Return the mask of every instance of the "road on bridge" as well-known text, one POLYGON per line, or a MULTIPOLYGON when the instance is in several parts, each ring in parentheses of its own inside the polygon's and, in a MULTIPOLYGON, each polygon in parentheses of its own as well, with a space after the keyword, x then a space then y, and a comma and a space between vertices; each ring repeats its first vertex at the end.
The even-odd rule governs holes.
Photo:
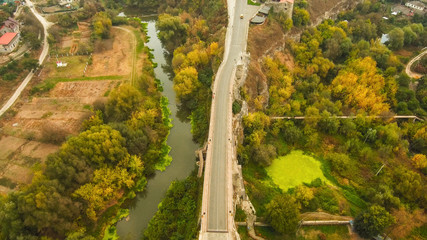
POLYGON ((255 14, 258 7, 247 6, 247 1, 243 0, 228 0, 229 14, 229 23, 226 40, 226 49, 224 55, 224 59, 215 79, 213 94, 208 148, 204 183, 203 206, 202 232, 210 232, 205 239, 226 239, 225 235, 220 237, 216 233, 222 232, 226 233, 231 231, 230 221, 232 209, 231 208, 232 189, 231 174, 231 150, 230 152, 232 134, 231 130, 232 114, 231 108, 232 102, 232 98, 231 93, 234 76, 233 75, 236 63, 242 59, 242 54, 246 51, 247 34, 249 26, 249 19, 255 14))

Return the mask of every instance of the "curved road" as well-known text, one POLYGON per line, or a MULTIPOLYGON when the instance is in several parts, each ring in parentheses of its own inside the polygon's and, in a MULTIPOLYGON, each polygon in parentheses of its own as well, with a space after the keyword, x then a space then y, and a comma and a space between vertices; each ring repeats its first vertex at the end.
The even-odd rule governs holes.
POLYGON ((415 73, 411 71, 411 67, 413 63, 420 59, 420 58, 426 54, 427 54, 427 50, 425 47, 423 52, 422 52, 417 56, 410 61, 407 65, 405 70, 407 75, 412 78, 413 78, 417 79, 422 77, 424 75, 416 73, 415 73))
MULTIPOLYGON (((33 3, 29 0, 26 0, 26 3, 32 12, 40 22, 44 29, 44 31, 43 48, 39 58, 39 64, 41 65, 45 59, 48 53, 49 49, 49 45, 47 41, 47 38, 48 34, 47 29, 53 24, 49 22, 44 18, 36 11, 35 11, 33 3)), ((0 116, 1 116, 13 105, 27 85, 32 78, 34 74, 33 69, 26 77, 24 80, 12 96, 0 110, 0 116)))

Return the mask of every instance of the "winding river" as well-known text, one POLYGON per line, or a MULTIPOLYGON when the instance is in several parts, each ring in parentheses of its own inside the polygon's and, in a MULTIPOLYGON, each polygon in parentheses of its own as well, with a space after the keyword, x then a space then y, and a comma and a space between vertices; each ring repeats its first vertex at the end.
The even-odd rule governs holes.
POLYGON ((169 108, 172 113, 172 121, 173 127, 170 132, 167 142, 171 148, 170 155, 173 160, 170 166, 163 172, 157 171, 154 177, 148 180, 148 184, 144 192, 137 195, 130 209, 130 214, 128 220, 122 220, 117 225, 117 232, 121 240, 137 240, 141 239, 142 231, 146 229, 150 220, 156 212, 158 205, 163 198, 172 181, 185 179, 195 167, 195 150, 199 147, 192 141, 191 128, 190 123, 180 121, 177 115, 176 95, 173 89, 173 83, 167 73, 160 67, 167 64, 164 54, 165 50, 157 36, 157 32, 155 24, 155 20, 148 20, 148 36, 151 38, 147 44, 150 49, 153 49, 154 60, 158 65, 155 69, 156 78, 160 79, 163 86, 163 95, 169 99, 169 108))

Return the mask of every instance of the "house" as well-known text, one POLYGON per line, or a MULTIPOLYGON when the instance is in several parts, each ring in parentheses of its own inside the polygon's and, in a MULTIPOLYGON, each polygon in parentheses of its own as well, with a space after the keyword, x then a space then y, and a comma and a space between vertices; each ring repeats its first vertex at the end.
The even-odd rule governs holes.
POLYGON ((0 52, 5 53, 7 53, 13 51, 18 44, 19 40, 19 33, 12 32, 8 32, 1 36, 0 39, 0 52))
POLYGON ((2 35, 8 32, 19 32, 19 22, 18 22, 14 19, 9 17, 8 19, 4 21, 4 23, 0 28, 0 35, 2 35))
POLYGON ((424 11, 426 9, 426 5, 424 3, 417 1, 411 1, 409 2, 408 2, 404 5, 406 6, 413 9, 420 11, 424 11))

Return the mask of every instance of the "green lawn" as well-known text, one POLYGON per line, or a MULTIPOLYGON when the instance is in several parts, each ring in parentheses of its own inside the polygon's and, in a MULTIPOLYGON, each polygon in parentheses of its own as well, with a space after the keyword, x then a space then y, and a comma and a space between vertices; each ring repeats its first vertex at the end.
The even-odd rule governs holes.
POLYGON ((266 168, 268 175, 272 178, 273 182, 279 186, 282 190, 286 191, 290 188, 300 185, 303 183, 310 183, 313 179, 319 178, 323 181, 329 183, 329 182, 324 175, 321 169, 321 163, 312 157, 307 155, 304 155, 302 151, 292 151, 291 153, 285 156, 280 157, 274 160, 270 166, 266 168))
POLYGON ((250 5, 259 6, 262 5, 254 0, 247 0, 247 4, 250 5))

